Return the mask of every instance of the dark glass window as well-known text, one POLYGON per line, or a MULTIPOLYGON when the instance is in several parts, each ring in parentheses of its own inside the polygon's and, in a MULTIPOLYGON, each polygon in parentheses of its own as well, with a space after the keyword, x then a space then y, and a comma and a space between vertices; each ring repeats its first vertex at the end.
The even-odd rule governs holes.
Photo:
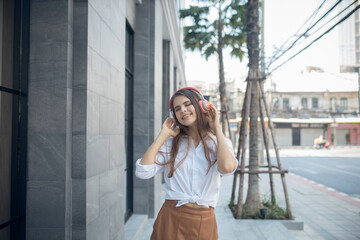
POLYGON ((163 65, 162 67, 163 73, 162 78, 163 76, 162 87, 162 121, 164 121, 168 116, 169 118, 169 105, 168 103, 170 98, 169 94, 170 86, 170 41, 168 40, 163 40, 163 56, 162 61, 163 65))
POLYGON ((173 80, 174 84, 173 91, 175 92, 176 91, 178 86, 176 85, 178 85, 177 78, 177 67, 174 67, 174 77, 173 75, 174 79, 173 80))
POLYGON ((308 103, 307 98, 301 98, 301 105, 302 109, 307 109, 308 107, 308 103))
POLYGON ((133 31, 129 25, 130 24, 127 24, 126 39, 126 44, 125 65, 127 70, 131 73, 133 73, 133 67, 134 61, 133 62, 134 53, 133 55, 134 49, 134 35, 133 31))
POLYGON ((132 29, 127 22, 126 31, 126 46, 125 63, 126 67, 125 72, 125 134, 126 161, 125 176, 126 181, 125 186, 126 186, 125 197, 125 221, 127 221, 131 215, 133 211, 133 99, 134 85, 133 81, 134 51, 134 33, 132 29))
POLYGON ((283 109, 288 110, 290 107, 289 102, 289 98, 283 98, 283 109))
POLYGON ((313 109, 317 109, 318 107, 318 98, 312 98, 312 107, 313 109))
POLYGON ((340 107, 342 111, 347 110, 348 106, 348 99, 346 98, 341 98, 340 101, 340 107))
POLYGON ((27 90, 28 56, 29 2, 18 0, 14 1, 8 0, 0 0, 0 108, 0 167, 1 171, 0 178, 0 239, 8 240, 13 239, 25 239, 26 175, 27 108, 27 101, 26 94, 27 90))

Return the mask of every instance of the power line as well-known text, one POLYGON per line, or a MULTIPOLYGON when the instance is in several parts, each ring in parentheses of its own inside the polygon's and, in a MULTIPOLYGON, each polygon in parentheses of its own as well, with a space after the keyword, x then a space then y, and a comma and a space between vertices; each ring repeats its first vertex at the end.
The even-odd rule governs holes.
POLYGON ((359 5, 355 8, 339 21, 325 32, 301 50, 289 58, 284 62, 273 69, 268 73, 265 75, 267 76, 269 75, 279 68, 292 59, 308 48, 314 43, 320 39, 321 38, 328 33, 338 25, 348 18, 349 17, 357 10, 360 8, 360 5, 359 5))
POLYGON ((296 43, 297 42, 304 36, 318 23, 326 16, 332 11, 334 10, 334 8, 343 0, 338 0, 323 16, 310 27, 294 41, 289 47, 278 56, 272 61, 267 65, 267 68, 269 68, 271 64, 272 64, 278 59, 282 56, 293 47, 296 43))
POLYGON ((341 11, 337 14, 324 24, 312 33, 313 34, 317 33, 317 32, 330 22, 340 15, 349 8, 353 5, 358 2, 358 0, 354 0, 354 1, 341 11))
MULTIPOLYGON (((336 18, 346 11, 347 10, 353 5, 359 1, 357 0, 355 0, 351 3, 341 11, 337 14, 334 16, 320 27, 315 30, 314 32, 310 33, 307 37, 311 36, 315 34, 320 31, 320 30, 331 22, 336 18)), ((302 41, 297 44, 298 45, 304 42, 305 40, 304 38, 302 41)))
POLYGON ((278 48, 278 49, 271 58, 270 61, 274 58, 275 58, 277 54, 281 51, 282 51, 283 47, 290 41, 290 39, 297 35, 298 33, 312 17, 316 14, 317 14, 317 13, 325 3, 328 0, 324 0, 320 5, 311 15, 303 24, 297 31, 282 44, 280 48, 278 48))

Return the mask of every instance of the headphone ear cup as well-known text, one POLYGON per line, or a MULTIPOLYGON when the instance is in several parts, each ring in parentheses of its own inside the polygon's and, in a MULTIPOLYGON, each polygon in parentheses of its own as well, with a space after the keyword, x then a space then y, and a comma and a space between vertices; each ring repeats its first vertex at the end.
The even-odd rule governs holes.
POLYGON ((209 112, 210 108, 211 108, 211 104, 206 100, 201 100, 197 103, 199 103, 200 108, 203 113, 205 113, 209 112))

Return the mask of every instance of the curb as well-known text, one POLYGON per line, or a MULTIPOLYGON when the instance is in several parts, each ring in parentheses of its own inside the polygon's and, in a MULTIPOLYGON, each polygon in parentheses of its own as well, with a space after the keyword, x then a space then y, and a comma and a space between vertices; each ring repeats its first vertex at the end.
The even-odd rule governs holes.
POLYGON ((355 206, 360 207, 360 199, 353 197, 352 197, 347 194, 336 190, 325 186, 321 184, 308 179, 301 176, 297 175, 293 173, 288 173, 288 177, 290 177, 294 179, 302 182, 327 194, 337 198, 345 201, 355 206))
POLYGON ((148 221, 148 215, 140 214, 133 214, 126 223, 124 229, 124 234, 125 239, 130 240, 134 240, 138 239, 140 235, 144 229, 145 226, 148 221))

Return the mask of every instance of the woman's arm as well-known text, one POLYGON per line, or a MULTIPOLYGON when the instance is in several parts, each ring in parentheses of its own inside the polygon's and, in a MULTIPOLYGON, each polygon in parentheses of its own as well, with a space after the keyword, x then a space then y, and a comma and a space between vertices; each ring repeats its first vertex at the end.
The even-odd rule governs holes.
POLYGON ((211 105, 209 122, 210 126, 215 133, 217 140, 217 158, 218 170, 223 174, 231 173, 236 168, 237 164, 237 162, 233 154, 230 150, 225 137, 222 131, 221 125, 220 122, 219 117, 214 106, 212 106, 211 105))
POLYGON ((217 157, 218 169, 221 173, 225 174, 230 173, 236 168, 237 162, 233 154, 230 150, 227 143, 222 131, 221 127, 220 127, 216 130, 217 144, 217 157))
POLYGON ((156 156, 156 155, 159 151, 161 147, 169 137, 173 136, 173 137, 177 136, 180 131, 179 127, 175 132, 174 130, 175 126, 174 122, 171 118, 167 118, 164 122, 162 126, 162 128, 159 134, 152 144, 147 150, 143 156, 140 162, 140 164, 145 165, 150 165, 154 164, 156 156))

